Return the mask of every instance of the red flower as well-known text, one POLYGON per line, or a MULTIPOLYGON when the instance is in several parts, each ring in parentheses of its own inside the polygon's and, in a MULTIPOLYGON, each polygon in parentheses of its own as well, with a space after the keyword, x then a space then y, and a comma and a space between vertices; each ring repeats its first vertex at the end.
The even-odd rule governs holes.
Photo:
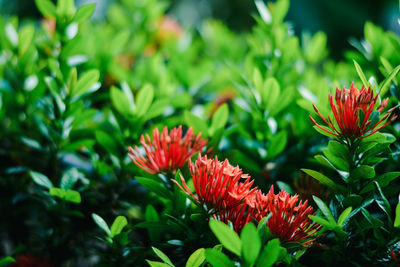
POLYGON ((193 164, 189 159, 189 168, 196 194, 196 197, 188 187, 183 177, 181 175, 181 180, 183 188, 175 181, 174 181, 185 193, 193 198, 199 203, 205 205, 209 211, 211 210, 215 213, 222 215, 225 211, 235 208, 242 203, 243 203, 246 197, 256 190, 256 188, 250 189, 254 181, 251 181, 249 176, 243 173, 239 167, 234 167, 230 165, 227 159, 223 162, 218 161, 216 156, 214 160, 208 159, 207 156, 202 157, 199 153, 198 160, 193 164))
POLYGON ((272 185, 268 195, 261 195, 264 207, 259 211, 258 220, 261 218, 271 214, 271 218, 267 221, 267 225, 272 234, 278 237, 283 241, 290 242, 299 242, 306 244, 314 241, 313 235, 322 227, 318 224, 312 222, 308 215, 315 215, 311 206, 309 206, 307 201, 298 203, 298 195, 290 196, 290 194, 283 190, 276 196, 272 185))
POLYGON ((167 171, 174 171, 178 168, 182 167, 191 156, 200 151, 207 144, 206 140, 201 139, 201 133, 195 136, 191 127, 188 129, 184 137, 182 137, 182 126, 172 129, 168 135, 168 127, 165 127, 160 137, 159 130, 157 128, 153 130, 153 137, 152 141, 147 134, 141 136, 140 141, 146 152, 146 157, 142 156, 137 146, 135 148, 129 147, 129 156, 134 163, 145 171, 152 174, 167 171))
POLYGON ((329 94, 329 101, 335 119, 334 123, 328 115, 328 121, 323 117, 315 105, 313 104, 314 109, 324 122, 328 125, 330 129, 327 129, 316 123, 316 121, 310 116, 311 122, 324 131, 339 138, 348 138, 351 140, 358 138, 364 138, 371 135, 381 129, 387 126, 391 122, 396 119, 397 115, 390 116, 394 109, 390 109, 383 117, 379 119, 379 115, 386 106, 388 102, 388 99, 383 100, 376 110, 379 112, 376 118, 375 106, 378 99, 378 95, 375 96, 371 88, 366 89, 362 86, 360 91, 355 87, 353 82, 350 89, 336 89, 335 100, 333 98, 332 94, 329 94))

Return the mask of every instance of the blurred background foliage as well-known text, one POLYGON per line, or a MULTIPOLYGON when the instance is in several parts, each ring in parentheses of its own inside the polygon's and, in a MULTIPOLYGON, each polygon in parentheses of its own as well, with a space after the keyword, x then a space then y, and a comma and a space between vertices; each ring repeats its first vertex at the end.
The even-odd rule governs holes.
MULTIPOLYGON (((398 33, 400 32, 397 21, 399 15, 398 0, 339 0, 335 1, 325 0, 297 0, 292 2, 286 20, 292 23, 295 32, 298 36, 304 31, 314 32, 323 31, 329 36, 328 45, 332 52, 332 56, 338 60, 346 49, 350 48, 349 39, 355 38, 360 39, 363 35, 363 30, 366 20, 381 26, 384 30, 389 30, 398 33)), ((224 21, 230 29, 237 31, 249 31, 255 22, 250 15, 258 13, 254 1, 248 0, 173 0, 167 10, 167 14, 171 15, 186 27, 200 27, 205 19, 213 18, 224 21)), ((17 15, 22 18, 39 18, 40 14, 35 5, 34 1, 28 0, 0 0, 0 14, 17 15)), ((107 12, 107 8, 117 0, 77 0, 75 5, 79 6, 89 3, 96 3, 96 8, 93 19, 104 18, 107 12)))

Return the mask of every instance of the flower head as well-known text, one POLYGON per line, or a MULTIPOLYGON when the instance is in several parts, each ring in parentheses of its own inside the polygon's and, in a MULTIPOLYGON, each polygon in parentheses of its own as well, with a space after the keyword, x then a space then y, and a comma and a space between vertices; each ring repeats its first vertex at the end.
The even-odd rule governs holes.
POLYGON ((217 157, 213 160, 199 154, 198 159, 194 164, 189 159, 189 168, 196 194, 196 196, 191 192, 182 176, 181 177, 182 187, 175 181, 174 181, 186 194, 191 196, 199 203, 206 206, 208 210, 211 210, 215 213, 224 212, 232 208, 236 208, 239 204, 243 203, 246 197, 256 190, 256 188, 250 189, 254 181, 250 180, 250 178, 247 174, 243 174, 242 170, 238 166, 234 167, 230 165, 227 159, 223 162, 219 161, 217 157))
POLYGON ((182 167, 191 156, 200 151, 207 144, 206 140, 201 139, 201 132, 196 137, 194 134, 192 128, 189 128, 184 137, 182 131, 182 126, 175 128, 173 128, 169 134, 166 126, 160 135, 158 128, 154 129, 152 139, 147 134, 141 136, 140 141, 147 155, 143 156, 136 145, 135 148, 129 147, 129 156, 134 163, 145 171, 152 174, 167 171, 174 171, 178 168, 182 167))
POLYGON ((319 224, 312 222, 308 215, 315 215, 311 206, 309 206, 307 201, 299 202, 298 195, 291 196, 290 194, 283 190, 276 195, 274 193, 273 185, 268 193, 265 197, 266 200, 264 210, 259 211, 267 215, 270 213, 272 216, 267 222, 270 232, 274 235, 278 237, 283 241, 290 242, 300 242, 304 244, 312 242, 316 239, 313 235, 322 227, 319 224))
POLYGON ((385 127, 391 122, 396 119, 396 115, 391 116, 394 109, 390 109, 381 119, 380 114, 386 106, 388 102, 388 99, 383 100, 381 104, 375 109, 376 104, 378 99, 378 95, 375 96, 371 88, 366 89, 362 86, 359 91, 352 82, 350 89, 336 89, 335 100, 331 94, 329 94, 329 102, 334 116, 335 122, 333 122, 329 116, 326 120, 321 114, 315 104, 312 104, 316 112, 329 127, 328 129, 320 125, 310 116, 311 122, 324 131, 341 139, 343 138, 353 140, 359 138, 364 138, 371 135, 381 129, 385 127))

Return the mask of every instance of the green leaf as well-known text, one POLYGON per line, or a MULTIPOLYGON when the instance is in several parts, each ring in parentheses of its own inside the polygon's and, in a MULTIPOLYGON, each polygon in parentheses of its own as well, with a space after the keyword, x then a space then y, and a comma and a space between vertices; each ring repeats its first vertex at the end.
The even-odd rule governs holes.
POLYGON ((382 83, 380 87, 379 95, 382 97, 386 94, 390 87, 391 82, 397 75, 400 70, 400 65, 398 65, 385 79, 382 83))
POLYGON ((312 38, 309 43, 307 47, 305 52, 305 56, 306 60, 312 64, 315 64, 320 62, 326 56, 327 52, 326 50, 327 38, 326 34, 323 32, 317 32, 312 38))
POLYGON ((330 222, 334 224, 336 224, 336 222, 330 210, 326 204, 319 198, 315 196, 313 196, 313 198, 315 202, 324 215, 328 220, 330 222))
POLYGON ((344 189, 343 187, 335 184, 336 183, 324 175, 316 171, 308 169, 301 169, 301 170, 309 175, 323 184, 334 189, 339 189, 343 191, 344 189))
POLYGON ((118 216, 114 221, 111 227, 111 233, 110 237, 112 238, 119 234, 120 234, 124 227, 128 224, 127 219, 123 216, 118 216))
POLYGON ((256 266, 259 267, 269 267, 273 265, 279 258, 281 248, 280 245, 279 239, 274 239, 270 241, 269 241, 265 247, 264 248, 257 262, 256 266))
POLYGON ((111 236, 111 232, 106 222, 98 215, 94 213, 92 213, 92 217, 96 224, 109 236, 111 236))
POLYGON ((373 167, 366 165, 362 165, 358 167, 350 172, 350 176, 349 179, 354 182, 359 180, 360 179, 369 179, 375 177, 375 171, 373 167))
POLYGON ((348 161, 344 158, 340 156, 337 155, 339 154, 334 154, 333 150, 328 148, 329 149, 322 149, 322 151, 324 155, 334 167, 340 170, 348 172, 349 170, 349 166, 348 161))
POLYGON ((53 187, 49 189, 49 193, 52 197, 53 196, 63 199, 65 198, 66 192, 65 190, 60 188, 54 187, 53 187))
MULTIPOLYGON (((379 183, 380 187, 384 188, 385 187, 392 181, 399 177, 400 177, 400 172, 389 172, 382 175, 376 177, 375 180, 376 181, 379 183)), ((373 182, 371 182, 361 190, 360 194, 366 193, 370 191, 373 191, 375 187, 373 182)))
POLYGON ((214 114, 212 118, 212 119, 211 125, 209 129, 209 133, 212 137, 216 131, 221 128, 224 128, 227 122, 229 114, 229 109, 227 104, 225 102, 224 104, 220 106, 214 114))
POLYGON ((210 220, 209 225, 212 231, 217 238, 225 248, 238 256, 242 255, 241 254, 241 250, 242 246, 241 241, 239 237, 235 231, 233 230, 227 225, 222 222, 215 220, 210 220))
POLYGON ((74 0, 58 0, 57 2, 57 6, 56 11, 59 17, 62 18, 70 19, 73 15, 75 11, 74 4, 74 0))
POLYGON ((321 225, 326 227, 326 228, 330 230, 334 229, 334 228, 336 225, 336 223, 332 223, 325 219, 321 217, 312 215, 309 215, 309 218, 315 222, 321 225))
POLYGON ((395 214, 394 227, 399 228, 400 228, 400 201, 396 206, 395 214))
POLYGON ((0 259, 0 266, 7 266, 12 263, 16 262, 15 259, 9 256, 5 257, 0 259))
POLYGON ((25 53, 29 48, 32 44, 32 40, 34 35, 34 26, 32 25, 27 25, 19 31, 18 51, 20 57, 24 55, 25 53))
POLYGON ((96 130, 98 131, 95 131, 95 137, 97 142, 109 153, 114 155, 118 155, 119 154, 119 150, 116 142, 109 134, 100 130, 96 130))
POLYGON ((151 267, 168 267, 171 265, 161 262, 159 262, 147 260, 146 261, 150 266, 151 267))
POLYGON ((154 96, 154 91, 153 87, 149 84, 145 84, 142 89, 137 93, 136 102, 135 114, 139 117, 140 117, 145 114, 148 110, 153 100, 154 96))
POLYGON ((362 70, 359 64, 353 59, 354 64, 357 72, 359 76, 362 81, 365 88, 369 88, 370 86, 370 84, 366 78, 363 71, 362 70))
MULTIPOLYGON (((321 134, 328 137, 335 138, 336 138, 336 136, 329 133, 323 130, 316 126, 313 126, 314 129, 321 134)), ((323 128, 328 130, 332 132, 329 128, 322 125, 319 125, 323 128)))
POLYGON ((112 103, 115 108, 120 114, 125 115, 131 115, 133 112, 133 108, 130 104, 129 101, 124 93, 120 90, 114 86, 112 86, 110 90, 110 95, 112 103))
POLYGON ((94 70, 90 70, 85 73, 80 77, 75 85, 72 89, 72 90, 71 94, 73 98, 76 98, 86 93, 91 89, 92 89, 94 85, 98 82, 100 76, 100 72, 96 69, 92 69, 94 70))
POLYGON ((379 194, 379 197, 376 193, 374 196, 374 198, 379 207, 385 212, 388 218, 389 224, 391 224, 391 207, 389 202, 383 193, 379 184, 377 181, 374 181, 374 183, 379 194))
POLYGON ((249 223, 247 224, 246 224, 241 232, 242 251, 242 255, 245 260, 249 265, 253 265, 257 259, 258 256, 260 252, 261 246, 261 241, 256 228, 253 223, 249 223))
POLYGON ((77 22, 79 23, 88 20, 92 15, 95 9, 96 5, 96 4, 92 3, 94 4, 87 4, 80 7, 75 14, 72 20, 73 22, 77 22))
POLYGON ((144 187, 150 191, 151 191, 157 194, 158 196, 163 197, 167 199, 171 199, 173 197, 172 196, 171 192, 164 187, 164 186, 150 178, 142 177, 136 177, 136 180, 144 187))
POLYGON ((49 0, 35 0, 36 5, 39 11, 46 17, 55 18, 56 16, 56 8, 54 4, 49 0))
POLYGON ((66 191, 65 200, 69 202, 76 203, 78 204, 81 203, 81 196, 79 192, 71 189, 70 189, 66 191))
POLYGON ((223 253, 217 250, 213 249, 206 249, 205 252, 205 256, 208 262, 214 267, 235 267, 235 266, 227 256, 223 253))
POLYGON ((185 110, 184 113, 184 118, 187 126, 192 127, 195 133, 200 133, 201 131, 203 139, 204 138, 207 138, 208 131, 208 127, 205 121, 193 114, 189 111, 185 110))
POLYGON ((152 247, 153 250, 156 254, 162 261, 170 266, 174 266, 174 265, 166 254, 165 254, 160 250, 154 247, 152 247))
POLYGON ((270 144, 268 148, 267 149, 267 157, 268 159, 272 159, 274 158, 282 152, 285 148, 287 143, 288 135, 286 131, 282 130, 275 135, 270 138, 270 144))
POLYGON ((340 215, 338 219, 337 224, 340 226, 344 225, 343 224, 346 220, 350 214, 352 210, 352 207, 349 207, 345 209, 340 215))
POLYGON ((32 178, 35 183, 41 186, 49 189, 53 187, 54 187, 53 183, 43 174, 33 171, 30 171, 30 174, 32 178))
POLYGON ((203 262, 204 262, 206 258, 205 253, 205 249, 203 248, 199 248, 201 249, 198 249, 190 255, 190 256, 187 262, 186 263, 185 267, 197 267, 201 266, 203 262))
POLYGON ((271 77, 269 77, 264 83, 263 88, 262 86, 262 91, 260 92, 262 101, 264 104, 264 108, 268 110, 272 110, 273 106, 275 106, 275 105, 280 94, 280 86, 278 82, 275 78, 271 77))

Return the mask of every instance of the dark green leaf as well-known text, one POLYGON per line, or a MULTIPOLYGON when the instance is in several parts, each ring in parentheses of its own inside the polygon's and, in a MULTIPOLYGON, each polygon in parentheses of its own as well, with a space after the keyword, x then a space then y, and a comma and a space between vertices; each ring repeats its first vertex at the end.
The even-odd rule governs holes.
POLYGON ((288 137, 288 135, 286 131, 282 130, 275 135, 271 137, 270 142, 270 144, 267 150, 267 157, 268 159, 272 159, 278 155, 285 149, 288 137))
POLYGON ((336 224, 336 222, 330 210, 326 204, 319 198, 315 196, 313 196, 313 198, 315 202, 324 215, 328 220, 330 222, 333 224, 336 224))
POLYGON ((155 193, 159 196, 163 197, 167 199, 171 199, 173 197, 172 196, 171 192, 164 187, 164 186, 157 182, 149 178, 143 177, 136 177, 136 180, 143 186, 150 191, 154 192, 155 193))
POLYGON ((375 177, 375 171, 373 167, 366 165, 362 165, 358 167, 350 172, 350 176, 349 179, 353 182, 357 181, 360 179, 369 179, 375 177))

